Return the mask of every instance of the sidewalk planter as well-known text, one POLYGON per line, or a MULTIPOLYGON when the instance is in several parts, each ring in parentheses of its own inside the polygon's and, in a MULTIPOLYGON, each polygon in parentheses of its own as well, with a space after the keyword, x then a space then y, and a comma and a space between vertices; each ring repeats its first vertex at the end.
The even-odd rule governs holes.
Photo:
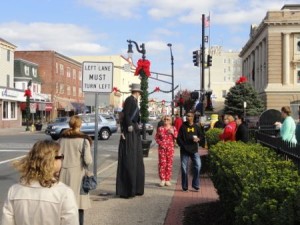
POLYGON ((37 131, 41 131, 42 129, 42 124, 34 124, 36 132, 37 131))
POLYGON ((152 142, 152 140, 143 140, 142 138, 142 145, 143 155, 144 157, 148 157, 149 153, 150 146, 152 142))

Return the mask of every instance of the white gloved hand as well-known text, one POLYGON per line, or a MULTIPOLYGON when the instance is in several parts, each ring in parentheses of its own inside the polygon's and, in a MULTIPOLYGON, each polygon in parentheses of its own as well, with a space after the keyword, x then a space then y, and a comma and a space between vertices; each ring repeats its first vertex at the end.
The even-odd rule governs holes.
POLYGON ((129 126, 128 128, 128 132, 133 132, 133 126, 129 126))

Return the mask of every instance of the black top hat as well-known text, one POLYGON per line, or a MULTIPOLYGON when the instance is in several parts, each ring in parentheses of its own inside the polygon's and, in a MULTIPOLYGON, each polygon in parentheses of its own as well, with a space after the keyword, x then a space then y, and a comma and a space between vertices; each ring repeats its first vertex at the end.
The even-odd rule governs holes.
POLYGON ((141 85, 136 83, 132 83, 130 86, 131 90, 131 92, 137 92, 135 91, 139 92, 143 92, 141 89, 141 85))

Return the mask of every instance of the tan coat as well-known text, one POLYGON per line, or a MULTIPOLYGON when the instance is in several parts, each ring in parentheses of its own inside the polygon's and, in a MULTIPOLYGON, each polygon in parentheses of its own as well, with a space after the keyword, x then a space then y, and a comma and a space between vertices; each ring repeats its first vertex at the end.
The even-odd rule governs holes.
POLYGON ((42 187, 36 180, 29 185, 15 184, 9 188, 7 199, 4 204, 3 209, 2 224, 5 225, 74 225, 79 225, 78 214, 78 210, 73 191, 64 184, 60 182, 49 188, 47 187, 42 187))
MULTIPOLYGON (((91 208, 91 204, 89 195, 80 195, 80 191, 82 179, 85 173, 85 169, 82 167, 82 163, 81 154, 83 147, 83 137, 62 137, 59 141, 61 148, 61 153, 65 155, 62 165, 60 176, 60 181, 71 187, 75 194, 75 197, 78 204, 78 209, 86 209, 91 208)), ((84 144, 85 151, 84 160, 87 165, 92 165, 92 157, 91 152, 90 143, 86 138, 84 144)))

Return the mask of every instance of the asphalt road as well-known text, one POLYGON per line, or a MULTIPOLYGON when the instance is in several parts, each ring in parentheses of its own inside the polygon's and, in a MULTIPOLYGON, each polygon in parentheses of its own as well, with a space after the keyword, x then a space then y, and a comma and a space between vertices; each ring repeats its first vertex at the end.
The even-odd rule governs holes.
MULTIPOLYGON (((12 161, 22 157, 28 152, 36 141, 46 139, 52 139, 48 136, 43 133, 35 132, 37 133, 20 133, 4 135, 5 134, 0 134, 0 197, 0 204, 1 210, 7 195, 7 192, 10 186, 18 181, 19 175, 11 165, 12 161)), ((118 145, 120 134, 116 133, 111 136, 109 140, 103 141, 98 140, 97 157, 97 169, 98 179, 102 180, 109 176, 110 167, 117 163, 118 151, 118 145)), ((94 144, 92 147, 92 153, 94 157, 94 144)), ((147 138, 153 139, 153 135, 149 137, 147 134, 147 138)), ((0 214, 0 219, 1 221, 2 212, 0 214)))

